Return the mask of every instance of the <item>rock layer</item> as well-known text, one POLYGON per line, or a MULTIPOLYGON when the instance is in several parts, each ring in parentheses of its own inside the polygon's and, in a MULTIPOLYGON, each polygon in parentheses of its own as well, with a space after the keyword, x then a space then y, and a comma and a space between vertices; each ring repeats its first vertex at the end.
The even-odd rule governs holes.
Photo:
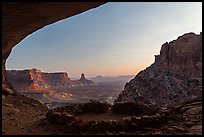
POLYGON ((167 42, 163 44, 160 52, 160 55, 156 56, 155 55, 155 60, 154 67, 159 68, 164 70, 164 69, 176 71, 176 72, 184 74, 186 73, 194 75, 196 77, 202 77, 202 31, 199 36, 193 33, 189 33, 182 35, 184 36, 177 37, 179 38, 168 43, 169 42, 167 42))
POLYGON ((178 39, 168 43, 163 44, 159 55, 155 56, 155 62, 149 67, 144 70, 140 71, 130 82, 126 84, 124 90, 121 92, 115 102, 136 102, 144 104, 152 105, 165 106, 172 106, 176 104, 182 103, 184 101, 193 99, 202 95, 202 32, 199 36, 193 33, 187 33, 182 36, 178 37, 178 39))
POLYGON ((36 69, 28 69, 26 70, 7 70, 7 73, 8 81, 13 85, 14 89, 20 92, 27 92, 45 91, 46 89, 50 89, 65 88, 69 86, 75 85, 81 85, 81 83, 77 81, 71 80, 66 72, 48 73, 41 72, 40 70, 36 69))

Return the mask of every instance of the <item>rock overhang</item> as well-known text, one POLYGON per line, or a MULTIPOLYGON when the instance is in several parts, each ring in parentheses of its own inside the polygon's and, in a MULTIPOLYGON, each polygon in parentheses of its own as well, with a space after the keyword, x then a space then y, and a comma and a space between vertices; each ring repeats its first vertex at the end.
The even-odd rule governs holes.
POLYGON ((2 84, 4 84, 8 85, 8 82, 7 82, 5 70, 6 70, 5 63, 6 65, 6 60, 10 54, 12 50, 12 48, 22 40, 32 33, 42 28, 47 25, 54 23, 60 20, 65 19, 70 17, 81 13, 104 4, 107 2, 2 2, 2 84))

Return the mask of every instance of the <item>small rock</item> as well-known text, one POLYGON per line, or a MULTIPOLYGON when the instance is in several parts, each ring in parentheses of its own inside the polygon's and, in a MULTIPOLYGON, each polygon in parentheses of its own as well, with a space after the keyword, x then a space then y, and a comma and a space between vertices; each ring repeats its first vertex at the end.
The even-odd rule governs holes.
POLYGON ((202 125, 195 125, 191 127, 191 130, 202 130, 202 125))
POLYGON ((145 115, 141 117, 143 118, 141 119, 145 119, 144 120, 149 118, 149 116, 145 115))
POLYGON ((136 120, 141 120, 143 118, 139 117, 135 117, 136 120))
POLYGON ((158 114, 153 115, 157 118, 160 118, 161 116, 161 115, 157 113, 158 114))
POLYGON ((13 111, 11 112, 9 113, 11 114, 15 114, 15 112, 13 111))
POLYGON ((9 89, 5 84, 5 87, 2 83, 2 93, 5 95, 13 95, 14 93, 15 92, 11 89, 9 89))
POLYGON ((13 104, 7 104, 7 103, 3 105, 13 107, 13 104))
POLYGON ((184 124, 189 127, 193 126, 194 123, 190 121, 186 122, 184 124))
POLYGON ((127 123, 131 123, 132 119, 131 117, 127 117, 123 118, 123 122, 124 121, 127 123))
POLYGON ((38 107, 40 105, 36 104, 32 104, 32 106, 38 107))
POLYGON ((16 118, 15 117, 11 117, 10 120, 16 120, 16 118))
POLYGON ((9 94, 13 94, 14 93, 13 90, 12 90, 8 88, 6 89, 9 94))
POLYGON ((19 109, 16 108, 12 109, 17 112, 19 112, 19 109))
POLYGON ((47 118, 43 115, 40 115, 39 118, 40 119, 44 119, 47 118))
POLYGON ((168 131, 174 131, 174 128, 168 127, 168 131))
POLYGON ((184 113, 187 114, 197 114, 201 112, 203 110, 201 109, 195 108, 191 108, 189 109, 184 113))
POLYGON ((109 135, 115 135, 111 132, 107 132, 104 134, 109 135))
POLYGON ((140 123, 141 119, 141 117, 132 116, 131 119, 132 122, 135 123, 140 123))
POLYGON ((168 124, 172 124, 174 122, 170 120, 169 119, 168 124))
POLYGON ((118 125, 118 121, 116 120, 110 120, 111 125, 118 125))
POLYGON ((123 132, 118 132, 119 135, 125 135, 127 133, 123 132))
POLYGON ((95 125, 96 123, 96 121, 92 120, 86 122, 91 125, 95 125))
POLYGON ((185 133, 185 135, 196 135, 193 133, 185 133))
POLYGON ((17 122, 16 127, 20 127, 20 123, 19 125, 17 122))
POLYGON ((183 133, 187 132, 184 128, 175 126, 173 126, 174 130, 178 132, 183 133))

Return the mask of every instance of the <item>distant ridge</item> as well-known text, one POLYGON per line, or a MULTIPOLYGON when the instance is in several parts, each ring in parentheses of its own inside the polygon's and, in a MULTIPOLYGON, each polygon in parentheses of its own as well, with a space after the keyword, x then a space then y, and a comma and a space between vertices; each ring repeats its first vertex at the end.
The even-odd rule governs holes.
POLYGON ((35 69, 16 70, 7 70, 6 73, 8 81, 11 83, 14 88, 15 89, 20 92, 41 92, 52 89, 63 88, 71 86, 80 86, 85 84, 84 82, 88 83, 86 82, 94 83, 91 81, 75 80, 71 80, 66 72, 57 72, 51 73, 45 72, 41 72, 41 70, 34 68, 35 69))

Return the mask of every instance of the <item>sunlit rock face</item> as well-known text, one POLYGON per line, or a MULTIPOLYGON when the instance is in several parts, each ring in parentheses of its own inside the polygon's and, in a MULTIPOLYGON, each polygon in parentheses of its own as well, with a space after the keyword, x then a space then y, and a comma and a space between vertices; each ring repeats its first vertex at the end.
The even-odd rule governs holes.
POLYGON ((76 86, 81 85, 81 83, 77 81, 73 81, 69 78, 67 73, 66 72, 50 73, 44 73, 37 69, 29 69, 25 70, 7 70, 6 72, 8 80, 13 86, 14 88, 15 89, 20 92, 42 92, 46 90, 59 88, 64 88, 75 85, 76 86))
MULTIPOLYGON (((36 78, 39 77, 39 73, 38 75, 36 71, 36 75, 37 74, 34 78, 32 71, 28 70, 21 71, 19 70, 20 71, 14 70, 7 70, 6 73, 7 79, 10 79, 8 80, 17 91, 24 91, 24 89, 29 90, 34 90, 38 91, 43 89, 36 83, 36 78)), ((41 80, 40 78, 39 81, 41 80)))
POLYGON ((182 36, 178 37, 178 39, 168 43, 163 44, 159 55, 155 56, 155 62, 149 67, 144 70, 140 71, 130 82, 126 84, 123 91, 121 92, 115 102, 136 102, 149 105, 170 106, 181 103, 181 102, 202 96, 202 32, 199 36, 193 33, 187 33, 182 36))
POLYGON ((76 81, 73 81, 69 78, 67 73, 65 72, 58 72, 56 73, 42 73, 42 75, 43 79, 47 82, 46 83, 52 87, 57 87, 55 88, 60 87, 65 87, 75 85, 79 85, 80 83, 76 81))

